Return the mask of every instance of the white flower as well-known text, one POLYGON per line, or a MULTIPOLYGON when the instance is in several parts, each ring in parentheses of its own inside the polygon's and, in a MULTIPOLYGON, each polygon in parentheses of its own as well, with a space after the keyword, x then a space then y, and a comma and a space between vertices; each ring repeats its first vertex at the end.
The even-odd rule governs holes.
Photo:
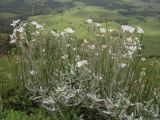
POLYGON ((80 67, 88 64, 87 60, 83 60, 78 62, 77 63, 77 67, 80 68, 80 67))
POLYGON ((36 25, 39 24, 35 21, 32 21, 31 23, 32 25, 36 25))
POLYGON ((137 46, 131 46, 129 47, 130 51, 134 53, 137 49, 137 46))
POLYGON ((16 40, 14 39, 12 40, 8 43, 12 44, 16 43, 16 40))
POLYGON ((25 30, 23 29, 25 28, 21 27, 17 29, 17 32, 21 33, 25 30))
POLYGON ((61 36, 65 35, 65 32, 61 32, 60 34, 61 36))
POLYGON ((80 60, 80 56, 78 54, 76 57, 76 61, 79 61, 80 60))
POLYGON ((66 32, 69 33, 74 33, 75 32, 72 28, 68 28, 63 30, 66 32))
POLYGON ((34 70, 32 70, 29 72, 32 76, 37 74, 38 73, 34 70))
POLYGON ((106 29, 105 28, 101 28, 99 29, 101 33, 106 33, 106 29))
POLYGON ((89 42, 85 39, 84 38, 84 43, 87 44, 89 42))
POLYGON ((86 20, 86 22, 90 24, 94 21, 92 19, 90 19, 86 20))
POLYGON ((132 37, 128 37, 130 38, 127 38, 127 41, 131 43, 133 41, 132 37))
POLYGON ((11 35, 10 36, 11 41, 8 43, 13 44, 17 42, 16 39, 16 34, 14 33, 11 35))
POLYGON ((128 51, 128 55, 132 60, 132 56, 134 53, 130 51, 128 51))
POLYGON ((69 42, 66 46, 65 44, 66 47, 70 47, 70 46, 69 42))
POLYGON ((39 24, 37 24, 36 27, 38 29, 43 29, 44 26, 39 24))
POLYGON ((51 30, 51 34, 55 35, 57 33, 55 31, 51 30))
POLYGON ((131 38, 127 38, 127 39, 124 43, 124 47, 127 51, 127 55, 128 54, 131 59, 133 55, 137 50, 138 49, 140 49, 140 43, 138 39, 136 38, 134 38, 134 39, 130 37, 131 38))
POLYGON ((73 51, 76 51, 78 49, 74 48, 73 47, 73 51))
POLYGON ((137 32, 140 33, 144 33, 144 30, 138 26, 137 28, 137 32))
POLYGON ((112 50, 110 48, 109 50, 109 54, 112 54, 112 50))
POLYGON ((46 50, 44 49, 42 50, 43 54, 46 50))
POLYGON ((102 75, 98 75, 96 76, 94 72, 93 75, 94 77, 95 75, 96 79, 102 80, 103 78, 103 76, 102 75))
POLYGON ((98 56, 99 54, 97 51, 96 55, 98 56))
POLYGON ((10 25, 14 27, 20 22, 20 19, 16 20, 13 20, 13 23, 10 25))
POLYGON ((127 66, 127 64, 123 63, 122 63, 118 66, 121 68, 123 68, 127 66))
POLYGON ((37 31, 32 34, 36 36, 40 35, 40 33, 41 32, 37 31))
POLYGON ((142 62, 143 61, 147 60, 145 58, 141 58, 142 62))
POLYGON ((36 23, 38 22, 32 21, 31 24, 35 26, 36 26, 37 29, 43 29, 44 26, 40 24, 36 23))
POLYGON ((103 25, 100 23, 95 23, 96 27, 99 27, 103 25))
POLYGON ((102 45, 103 50, 104 49, 107 48, 107 45, 102 45))
POLYGON ((57 37, 61 35, 60 34, 55 32, 56 31, 51 30, 51 34, 57 37))
POLYGON ((145 76, 145 71, 142 71, 141 74, 141 76, 145 76))
POLYGON ((112 29, 108 29, 108 32, 113 32, 115 30, 112 29))
POLYGON ((66 60, 64 59, 68 58, 68 55, 63 55, 65 56, 61 56, 61 59, 66 60))
POLYGON ((123 32, 128 32, 133 33, 135 30, 135 28, 128 25, 121 25, 121 30, 122 28, 123 32))
POLYGON ((89 45, 89 49, 93 50, 94 49, 96 48, 95 45, 89 45))

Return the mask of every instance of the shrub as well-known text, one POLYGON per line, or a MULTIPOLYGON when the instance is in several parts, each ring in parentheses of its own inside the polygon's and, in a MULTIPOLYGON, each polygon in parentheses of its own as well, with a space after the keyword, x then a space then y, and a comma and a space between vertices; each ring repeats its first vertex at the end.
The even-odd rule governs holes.
POLYGON ((147 62, 141 53, 142 49, 141 41, 143 37, 141 28, 139 27, 135 28, 128 25, 122 25, 123 30, 119 29, 115 30, 103 27, 101 24, 93 23, 91 19, 89 19, 88 27, 89 35, 88 39, 78 38, 76 32, 72 28, 68 28, 61 32, 56 32, 45 28, 45 26, 41 25, 34 21, 30 23, 22 23, 14 21, 13 25, 15 28, 11 37, 11 42, 9 43, 16 44, 19 48, 20 55, 18 58, 17 62, 20 67, 20 71, 17 74, 17 79, 27 88, 30 99, 41 103, 44 108, 48 111, 51 111, 57 118, 65 120, 70 119, 95 119, 99 120, 106 119, 159 119, 159 98, 158 87, 156 87, 157 74, 158 68, 154 65, 148 65, 147 62), (141 30, 140 34, 136 33, 141 30))

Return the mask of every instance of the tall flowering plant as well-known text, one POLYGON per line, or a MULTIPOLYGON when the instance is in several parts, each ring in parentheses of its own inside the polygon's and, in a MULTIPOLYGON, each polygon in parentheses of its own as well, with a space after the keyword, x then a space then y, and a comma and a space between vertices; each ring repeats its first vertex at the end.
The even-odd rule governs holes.
POLYGON ((158 88, 156 88, 152 80, 155 78, 151 72, 148 66, 146 66, 146 59, 142 57, 141 52, 142 51, 141 42, 138 36, 144 33, 143 29, 139 27, 134 27, 127 25, 122 25, 120 29, 112 29, 106 28, 100 23, 94 23, 92 19, 85 20, 88 24, 89 37, 86 39, 78 37, 77 31, 67 27, 63 32, 58 31, 58 32, 45 28, 45 26, 34 21, 30 23, 22 23, 18 21, 14 21, 13 24, 15 28, 11 37, 10 44, 16 44, 21 49, 21 53, 20 57, 22 60, 19 64, 22 70, 19 79, 23 80, 25 86, 30 94, 30 99, 40 102, 44 108, 55 113, 58 116, 64 114, 64 108, 70 111, 74 111, 76 113, 65 116, 73 119, 74 114, 75 114, 84 119, 94 119, 95 117, 98 119, 140 119, 158 119, 159 115, 159 108, 157 102, 159 98, 158 88))

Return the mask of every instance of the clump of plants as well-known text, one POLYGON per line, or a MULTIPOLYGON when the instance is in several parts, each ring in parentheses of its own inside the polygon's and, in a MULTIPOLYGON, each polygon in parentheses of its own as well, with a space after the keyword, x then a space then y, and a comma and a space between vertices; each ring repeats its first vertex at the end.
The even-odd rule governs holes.
POLYGON ((160 87, 156 84, 159 79, 157 75, 159 69, 156 65, 156 62, 149 65, 147 60, 143 57, 141 41, 144 33, 143 29, 139 27, 134 27, 127 25, 122 25, 120 29, 110 29, 99 23, 94 23, 91 18, 86 21, 88 25, 88 38, 86 39, 78 37, 78 33, 71 28, 64 29, 64 31, 55 31, 45 28, 45 26, 33 21, 29 23, 25 23, 18 21, 14 21, 13 24, 14 28, 10 43, 17 46, 18 53, 17 60, 17 64, 19 66, 19 72, 14 75, 15 79, 19 81, 17 84, 21 84, 22 87, 26 88, 26 93, 30 99, 41 105, 46 110, 55 116, 59 120, 101 120, 111 119, 120 120, 128 120, 135 119, 140 120, 144 119, 149 120, 153 119, 155 120, 160 118, 159 107, 160 101, 159 100, 160 95, 158 91, 160 87))

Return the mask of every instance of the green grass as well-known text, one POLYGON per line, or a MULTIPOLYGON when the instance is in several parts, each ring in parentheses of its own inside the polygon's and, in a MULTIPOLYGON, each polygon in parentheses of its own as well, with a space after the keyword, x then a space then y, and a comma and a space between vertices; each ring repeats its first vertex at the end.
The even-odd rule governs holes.
POLYGON ((47 114, 46 115, 44 111, 38 110, 34 110, 34 112, 32 113, 27 113, 27 111, 17 111, 13 109, 5 109, 3 113, 4 114, 2 114, 4 119, 2 120, 58 120, 53 117, 49 116, 47 114))
POLYGON ((8 57, 2 57, 4 58, 0 58, 0 85, 1 83, 0 90, 0 94, 4 94, 3 93, 5 90, 7 85, 9 88, 10 81, 9 83, 8 79, 7 75, 8 77, 9 66, 9 62, 7 58, 8 57))
MULTIPOLYGON (((107 13, 108 15, 110 11, 107 10, 99 7, 84 6, 86 7, 76 7, 72 9, 66 11, 60 14, 54 15, 43 15, 31 17, 30 16, 29 21, 35 20, 36 21, 43 24, 43 23, 47 25, 45 26, 49 29, 55 30, 62 31, 66 28, 71 27, 82 37, 86 37, 88 36, 87 27, 85 21, 90 18, 93 18, 95 22, 104 22, 107 18, 107 13), (99 20, 98 18, 102 16, 105 18, 100 21, 99 20)), ((109 21, 108 23, 110 28, 116 28, 120 25, 119 24, 113 21, 111 22, 109 21)), ((117 12, 115 11, 111 11, 115 14, 117 14, 117 12)))
MULTIPOLYGON (((15 91, 19 91, 17 90, 22 89, 18 86, 17 85, 18 79, 16 79, 18 78, 14 79, 14 75, 16 74, 16 76, 18 71, 15 70, 17 70, 19 66, 16 65, 16 56, 9 55, 11 56, 2 56, 0 59, 0 95, 2 95, 4 97, 10 96, 11 94, 11 96, 16 94, 15 91)), ((22 83, 22 81, 19 81, 19 83, 22 83)))

